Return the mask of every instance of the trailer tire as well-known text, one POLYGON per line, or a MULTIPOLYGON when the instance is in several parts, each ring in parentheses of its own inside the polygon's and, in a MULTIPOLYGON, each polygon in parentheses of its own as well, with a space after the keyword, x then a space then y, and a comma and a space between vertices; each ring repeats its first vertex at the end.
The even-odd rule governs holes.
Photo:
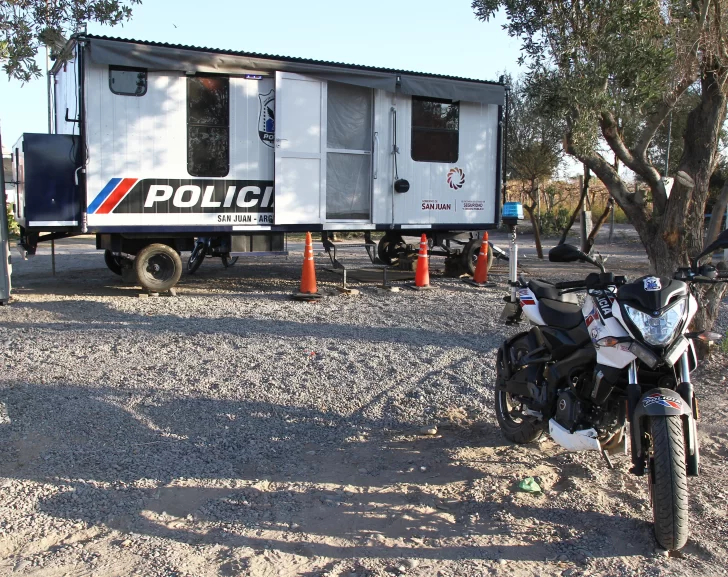
POLYGON ((226 254, 221 257, 223 266, 226 268, 232 267, 237 262, 239 257, 238 256, 232 257, 228 254, 226 254))
POLYGON ((144 247, 137 255, 134 263, 136 275, 140 285, 145 289, 151 292, 164 292, 176 285, 182 275, 182 262, 178 253, 170 246, 163 244, 156 243, 144 247))
POLYGON ((398 253, 398 249, 404 242, 401 236, 392 236, 386 235, 380 239, 377 249, 377 255, 380 261, 385 264, 391 266, 397 265, 399 261, 398 253))
MULTIPOLYGON (((471 239, 464 247, 462 253, 463 265, 466 270, 471 276, 475 274, 480 247, 482 243, 482 239, 471 239)), ((489 248, 487 255, 487 265, 489 271, 492 267, 494 258, 494 252, 489 248)))
POLYGON ((113 252, 109 250, 105 250, 104 255, 104 260, 106 265, 110 271, 117 275, 122 276, 122 257, 113 253, 113 252))
POLYGON ((205 244, 201 242, 197 242, 192 250, 189 258, 187 264, 187 269, 189 274, 194 274, 198 269, 201 265, 205 258, 207 248, 205 244))

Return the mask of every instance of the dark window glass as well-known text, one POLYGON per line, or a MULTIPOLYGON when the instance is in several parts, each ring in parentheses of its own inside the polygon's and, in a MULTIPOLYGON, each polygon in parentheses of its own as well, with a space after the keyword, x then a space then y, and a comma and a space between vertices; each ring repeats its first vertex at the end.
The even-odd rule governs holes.
POLYGON ((412 138, 411 155, 414 161, 457 163, 459 148, 459 104, 444 100, 436 100, 417 97, 412 98, 412 138))
POLYGON ((123 67, 109 67, 109 83, 110 89, 114 94, 130 96, 143 96, 147 90, 147 71, 143 69, 123 67))
POLYGON ((194 176, 219 177, 228 175, 229 169, 229 79, 225 77, 188 77, 187 82, 188 172, 194 176))

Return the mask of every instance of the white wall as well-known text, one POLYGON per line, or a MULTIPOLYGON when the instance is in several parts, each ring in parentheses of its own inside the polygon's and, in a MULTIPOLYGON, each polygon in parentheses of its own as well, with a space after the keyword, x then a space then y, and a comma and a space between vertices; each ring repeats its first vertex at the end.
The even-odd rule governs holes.
MULTIPOLYGON (((400 152, 397 159, 400 178, 410 181, 410 190, 406 193, 394 193, 394 223, 399 224, 482 224, 493 223, 495 218, 495 197, 496 191, 498 106, 464 102, 460 102, 459 135, 459 155, 456 163, 437 163, 413 161, 411 155, 411 139, 412 101, 410 96, 396 95, 397 119, 397 142, 400 152), (466 180, 462 188, 456 190, 450 187, 447 180, 448 172, 456 168, 462 169, 466 180), (423 210, 422 205, 425 200, 435 201, 442 207, 449 205, 450 209, 423 210), (471 201, 481 201, 483 210, 464 210, 464 201, 470 201, 470 207, 476 206, 471 201)), ((388 163, 393 164, 391 154, 388 163)), ((392 144, 390 140, 389 152, 392 144)))
MULTIPOLYGON (((376 153, 377 179, 373 181, 373 222, 377 224, 489 224, 495 221, 497 135, 497 106, 463 102, 460 106, 459 141, 459 158, 455 164, 416 162, 411 159, 411 97, 375 91, 374 128, 380 140, 376 153), (392 149, 392 105, 397 107, 398 156, 399 176, 410 181, 410 191, 404 194, 393 193, 394 171, 392 149), (465 173, 465 185, 456 191, 448 185, 447 174, 453 168, 460 168, 465 173), (422 202, 430 199, 442 206, 451 205, 447 210, 423 210, 422 202), (464 201, 480 201, 484 210, 463 210, 464 201)), ((87 171, 89 204, 112 178, 194 179, 187 172, 186 76, 175 72, 149 72, 146 95, 139 97, 113 94, 109 88, 108 67, 89 63, 86 70, 87 102, 87 124, 89 163, 87 171)), ((258 134, 259 96, 273 89, 273 79, 253 80, 230 78, 230 171, 224 180, 274 180, 274 149, 261 142, 258 134)), ((65 116, 65 108, 69 107, 69 116, 75 117, 75 90, 72 66, 69 62, 66 72, 59 72, 56 79, 56 105, 58 118, 65 116)), ((89 226, 128 224, 183 224, 170 214, 164 222, 111 213, 89 215, 89 226)), ((77 125, 58 120, 59 131, 78 132, 77 125)))
MULTIPOLYGON (((89 159, 87 174, 87 204, 89 204, 112 178, 196 179, 187 173, 187 147, 186 78, 184 74, 173 72, 148 72, 147 93, 139 97, 113 94, 109 88, 108 67, 88 64, 86 79, 86 94, 87 136, 89 159)), ((267 92, 274 87, 272 79, 254 80, 230 78, 230 170, 224 180, 273 180, 273 149, 262 143, 258 135, 259 94, 267 92)), ((165 223, 155 219, 132 219, 129 215, 95 214, 89 216, 89 226, 115 225, 131 223, 140 224, 182 224, 177 215, 165 215, 165 223)), ((190 224, 188 215, 185 224, 190 224)))
POLYGON ((74 59, 67 61, 59 70, 55 75, 54 84, 55 121, 54 131, 59 134, 79 134, 79 127, 78 123, 66 122, 66 112, 69 119, 74 119, 78 118, 78 101, 79 97, 78 88, 78 76, 77 61, 74 55, 74 59))

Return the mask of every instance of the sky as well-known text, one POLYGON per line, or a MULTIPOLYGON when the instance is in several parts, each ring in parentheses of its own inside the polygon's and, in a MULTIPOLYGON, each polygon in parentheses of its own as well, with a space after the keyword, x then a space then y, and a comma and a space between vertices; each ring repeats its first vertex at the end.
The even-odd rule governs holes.
MULTIPOLYGON (((516 74, 520 47, 518 40, 510 38, 502 28, 503 18, 487 23, 477 21, 471 8, 471 0, 370 0, 361 3, 327 0, 271 0, 267 3, 243 0, 143 0, 143 5, 134 7, 132 20, 115 28, 89 23, 88 32, 94 34, 205 47, 281 55, 449 75, 495 81, 504 70, 516 74)), ((0 77, 0 126, 4 148, 8 148, 25 132, 47 132, 47 95, 45 77, 37 79, 25 85, 0 77)), ((45 69, 45 57, 38 62, 45 69)))

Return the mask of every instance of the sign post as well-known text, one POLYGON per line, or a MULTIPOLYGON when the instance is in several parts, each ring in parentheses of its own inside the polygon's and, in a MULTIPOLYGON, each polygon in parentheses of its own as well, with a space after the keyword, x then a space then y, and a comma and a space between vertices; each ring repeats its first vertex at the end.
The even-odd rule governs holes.
MULTIPOLYGON (((7 217, 6 198, 6 187, 4 169, 4 165, 0 170, 0 193, 2 201, 0 204, 0 306, 5 304, 10 300, 11 286, 11 274, 12 270, 9 243, 9 225, 7 217)), ((2 150, 2 142, 0 136, 0 150, 2 150)))

